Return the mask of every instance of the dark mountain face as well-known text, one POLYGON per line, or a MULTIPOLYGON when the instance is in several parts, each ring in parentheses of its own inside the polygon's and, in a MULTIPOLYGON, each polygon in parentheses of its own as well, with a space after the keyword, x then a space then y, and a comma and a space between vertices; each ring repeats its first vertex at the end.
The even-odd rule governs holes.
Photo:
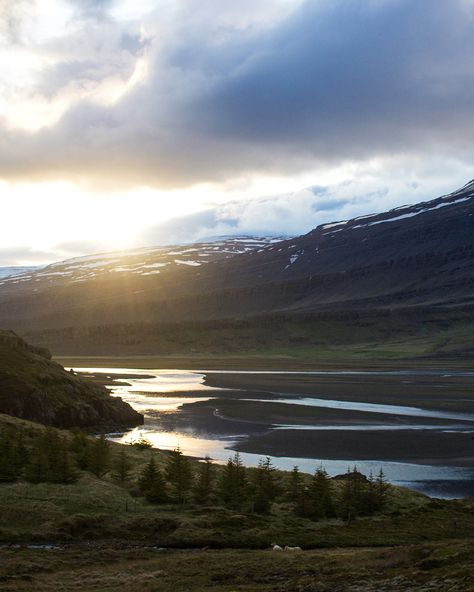
POLYGON ((267 296, 275 309, 312 311, 380 307, 395 307, 411 305, 451 305, 472 303, 474 299, 474 181, 450 195, 429 202, 403 207, 384 213, 321 226, 302 237, 267 247, 263 252, 235 259, 222 275, 221 287, 238 289, 247 286, 267 296))
POLYGON ((375 316, 416 310, 425 311, 456 310, 470 311, 474 300, 474 180, 456 192, 429 202, 403 207, 384 213, 320 226, 304 236, 250 248, 229 256, 210 258, 213 247, 207 246, 206 265, 198 265, 200 252, 191 246, 188 254, 193 260, 182 264, 184 254, 163 267, 164 260, 145 261, 139 253, 128 267, 121 261, 112 263, 120 272, 106 268, 100 272, 93 261, 64 262, 61 269, 46 268, 30 275, 25 280, 5 281, 0 287, 0 325, 26 332, 72 329, 77 336, 79 328, 101 327, 96 334, 113 325, 147 326, 154 324, 216 322, 259 319, 265 317, 315 315, 341 318, 341 314, 375 316), (68 265, 83 275, 70 277, 63 275, 68 265))

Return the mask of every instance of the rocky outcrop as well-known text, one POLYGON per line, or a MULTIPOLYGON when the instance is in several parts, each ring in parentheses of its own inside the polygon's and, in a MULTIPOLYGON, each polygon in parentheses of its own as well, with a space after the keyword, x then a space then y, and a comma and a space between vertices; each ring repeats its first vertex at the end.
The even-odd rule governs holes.
POLYGON ((114 428, 139 425, 143 423, 143 416, 121 399, 110 395, 105 388, 68 372, 60 365, 52 361, 49 351, 31 346, 11 331, 0 331, 0 413, 3 413, 53 426, 65 428, 75 427, 90 428, 114 428))

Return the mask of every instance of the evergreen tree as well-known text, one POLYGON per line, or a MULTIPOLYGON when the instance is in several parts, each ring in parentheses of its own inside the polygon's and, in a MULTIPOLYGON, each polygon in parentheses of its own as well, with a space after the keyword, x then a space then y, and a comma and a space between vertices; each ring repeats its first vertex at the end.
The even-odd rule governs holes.
POLYGON ((348 468, 342 492, 340 506, 341 516, 349 522, 354 518, 364 513, 364 483, 365 477, 354 467, 352 471, 348 468))
POLYGON ((386 505, 388 500, 389 488, 385 475, 382 468, 381 468, 379 472, 375 481, 376 510, 382 510, 386 505))
POLYGON ((296 515, 300 517, 305 518, 309 517, 311 513, 311 499, 310 490, 307 486, 302 485, 299 489, 297 497, 294 501, 294 511, 296 515))
POLYGON ((179 447, 172 451, 167 463, 165 470, 166 479, 171 486, 173 500, 178 503, 185 503, 192 484, 192 474, 189 461, 183 454, 179 447))
POLYGON ((49 427, 44 434, 43 438, 40 440, 39 447, 42 448, 48 463, 48 468, 46 481, 57 483, 61 483, 63 474, 62 457, 62 442, 57 431, 49 427))
POLYGON ((372 473, 372 471, 369 475, 368 481, 366 485, 363 497, 364 514, 370 515, 374 513, 378 509, 378 505, 376 483, 372 473))
POLYGON ((296 503, 298 499, 302 485, 301 480, 301 475, 299 471, 299 467, 295 465, 293 468, 289 478, 289 481, 287 491, 287 497, 290 502, 296 503))
POLYGON ((196 502, 200 504, 206 504, 209 500, 211 495, 215 477, 215 468, 210 458, 206 455, 205 461, 200 464, 193 490, 193 495, 196 502))
POLYGON ((134 440, 130 442, 130 446, 131 446, 140 450, 148 450, 152 448, 152 443, 143 436, 143 434, 140 434, 140 437, 136 440, 134 440))
POLYGON ((346 475, 341 494, 340 507, 341 517, 349 522, 355 517, 356 511, 355 502, 354 485, 354 481, 352 473, 348 467, 346 475))
POLYGON ((103 434, 100 438, 96 438, 94 442, 89 445, 86 457, 86 468, 95 475, 101 479, 107 472, 109 468, 109 462, 110 450, 109 443, 103 434))
POLYGON ((21 472, 27 461, 28 457, 27 451, 24 445, 23 432, 13 427, 7 426, 0 431, 0 482, 9 482, 14 481, 20 477, 21 472))
POLYGON ((84 470, 88 470, 90 464, 91 452, 91 440, 83 431, 76 430, 70 444, 70 450, 75 454, 77 463, 80 469, 84 470))
POLYGON ((334 516, 334 505, 332 497, 331 484, 328 476, 325 470, 320 467, 315 473, 312 479, 309 494, 310 499, 309 503, 310 507, 308 516, 314 520, 317 520, 334 516))
POLYGON ((220 483, 220 495, 226 506, 233 509, 240 509, 246 501, 248 493, 248 484, 246 470, 242 463, 238 451, 234 456, 229 459, 221 474, 220 483))
POLYGON ((124 448, 121 449, 118 455, 116 455, 112 464, 112 478, 118 483, 122 485, 126 483, 130 478, 130 474, 132 466, 129 460, 124 448))
POLYGON ((68 484, 73 483, 77 480, 78 476, 71 459, 68 448, 68 441, 63 437, 59 442, 59 449, 57 457, 57 465, 56 474, 57 482, 68 484))
POLYGON ((48 428, 34 440, 30 457, 25 469, 25 479, 33 483, 45 482, 60 483, 72 483, 77 479, 77 475, 74 469, 70 459, 67 441, 59 436, 58 431, 51 428, 48 428))
POLYGON ((266 456, 266 459, 261 459, 255 474, 254 485, 254 511, 261 513, 267 513, 270 511, 271 505, 277 496, 280 490, 275 473, 275 469, 271 462, 270 458, 266 456))
POLYGON ((161 472, 156 466, 153 455, 141 473, 138 483, 141 492, 149 502, 158 504, 161 503, 165 503, 167 500, 166 486, 165 481, 161 472))

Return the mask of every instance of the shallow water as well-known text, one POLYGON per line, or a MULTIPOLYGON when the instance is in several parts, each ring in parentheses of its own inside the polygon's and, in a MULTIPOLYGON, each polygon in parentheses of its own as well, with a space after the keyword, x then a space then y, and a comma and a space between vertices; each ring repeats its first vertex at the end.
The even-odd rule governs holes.
MULTIPOLYGON (((474 422, 474 415, 465 413, 454 413, 443 411, 438 411, 406 406, 367 403, 357 402, 322 399, 311 397, 283 398, 285 395, 281 393, 275 393, 278 402, 283 404, 319 407, 335 409, 359 411, 374 413, 379 413, 392 415, 446 419, 454 419, 474 422)), ((268 402, 268 399, 243 399, 247 401, 262 402, 268 402)))
MULTIPOLYGON (((102 375, 116 380, 119 384, 109 387, 113 395, 119 396, 145 415, 145 425, 121 434, 109 434, 111 439, 123 442, 131 442, 143 436, 157 448, 173 449, 179 446, 184 453, 199 457, 209 456, 219 462, 225 462, 233 452, 234 445, 246 439, 251 430, 252 422, 246 427, 245 422, 233 421, 243 428, 241 434, 234 431, 215 433, 189 426, 172 429, 165 429, 156 419, 167 413, 181 414, 183 405, 218 398, 226 389, 210 387, 202 383, 208 371, 154 370, 104 368, 76 368, 80 373, 102 375)), ((273 464, 282 469, 290 469, 297 464, 301 470, 311 472, 322 464, 330 475, 341 474, 354 465, 365 474, 378 472, 382 466, 389 481, 395 484, 405 485, 437 497, 461 497, 474 494, 474 469, 462 467, 440 466, 373 460, 355 461, 346 459, 303 458, 288 456, 271 456, 273 464)), ((274 393, 275 399, 239 399, 243 401, 264 403, 275 402, 291 405, 300 405, 411 417, 462 420, 464 424, 451 423, 443 426, 417 423, 399 425, 382 423, 374 424, 307 425, 283 423, 270 425, 271 430, 297 429, 304 430, 362 430, 367 431, 409 430, 470 431, 470 423, 474 432, 474 415, 422 409, 415 407, 320 399, 313 397, 274 393)), ((247 374, 360 375, 396 375, 427 376, 426 372, 284 372, 248 372, 240 371, 235 374, 247 374)), ((240 452, 243 462, 249 466, 257 465, 262 455, 244 452, 240 452)), ((474 376, 474 372, 449 373, 456 376, 474 376)), ((446 370, 438 373, 429 372, 430 376, 446 376, 446 370)))

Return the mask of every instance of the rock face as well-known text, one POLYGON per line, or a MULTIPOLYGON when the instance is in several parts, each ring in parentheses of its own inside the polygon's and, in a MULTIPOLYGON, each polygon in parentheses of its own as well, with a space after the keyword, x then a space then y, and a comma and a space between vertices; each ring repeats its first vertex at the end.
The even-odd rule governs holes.
POLYGON ((86 428, 113 428, 139 425, 143 423, 143 416, 119 398, 111 396, 106 389, 66 371, 62 366, 52 361, 49 351, 31 346, 11 331, 0 331, 0 412, 22 418, 61 428, 79 427, 86 428))

